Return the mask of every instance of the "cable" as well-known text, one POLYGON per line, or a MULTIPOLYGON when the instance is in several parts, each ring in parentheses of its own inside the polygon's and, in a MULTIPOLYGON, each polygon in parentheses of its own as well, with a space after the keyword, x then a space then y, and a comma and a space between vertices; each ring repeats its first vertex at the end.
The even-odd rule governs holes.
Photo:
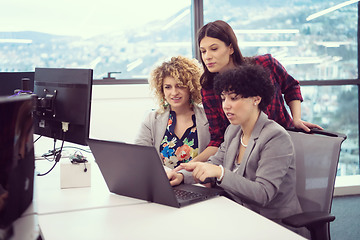
POLYGON ((83 163, 84 165, 84 172, 87 172, 88 168, 87 170, 86 163, 88 162, 86 158, 81 152, 77 151, 74 154, 69 157, 71 161, 72 164, 79 164, 83 163))
POLYGON ((42 136, 41 134, 33 143, 36 143, 42 136))
POLYGON ((57 139, 55 137, 54 135, 54 139, 53 137, 54 141, 53 150, 49 150, 48 153, 45 153, 41 156, 50 162, 53 162, 55 160, 56 156, 56 155, 60 153, 60 149, 57 149, 56 146, 56 141, 57 139), (51 156, 53 156, 53 159, 48 159, 50 158, 47 158, 51 156))
POLYGON ((61 154, 58 154, 56 158, 56 160, 54 164, 50 169, 51 170, 49 170, 45 173, 42 174, 38 173, 37 176, 45 176, 46 175, 53 170, 56 165, 59 161, 60 157, 61 159, 61 154))
POLYGON ((66 146, 63 148, 72 148, 80 150, 88 153, 92 153, 91 150, 89 150, 82 148, 71 146, 66 146))
MULTIPOLYGON (((38 173, 37 176, 44 176, 46 175, 53 170, 56 165, 60 160, 63 147, 65 140, 65 134, 63 131, 63 138, 61 147, 59 151, 58 152, 54 151, 54 158, 55 162, 53 166, 45 173, 41 174, 42 173, 38 173)), ((54 149, 55 151, 55 146, 56 140, 54 137, 54 149)))
MULTIPOLYGON (((59 152, 60 148, 57 148, 53 150, 49 150, 49 152, 42 155, 42 157, 43 157, 48 160, 51 161, 53 161, 46 158, 53 155, 54 155, 54 151, 55 153, 59 152)), ((89 150, 82 148, 71 146, 64 146, 63 149, 70 148, 75 149, 86 152, 87 153, 92 153, 91 150, 89 150)))

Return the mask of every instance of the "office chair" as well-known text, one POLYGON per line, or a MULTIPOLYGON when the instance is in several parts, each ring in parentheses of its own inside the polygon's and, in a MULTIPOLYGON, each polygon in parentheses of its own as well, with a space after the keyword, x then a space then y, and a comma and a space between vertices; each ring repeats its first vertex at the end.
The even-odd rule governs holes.
POLYGON ((338 133, 322 131, 323 130, 312 130, 309 134, 301 130, 292 128, 287 130, 291 137, 294 145, 295 151, 297 183, 296 190, 303 212, 303 213, 290 216, 282 220, 285 224, 295 228, 306 227, 310 232, 312 240, 330 240, 330 231, 329 224, 336 218, 331 213, 331 209, 335 180, 339 158, 341 144, 346 139, 346 135, 338 133))

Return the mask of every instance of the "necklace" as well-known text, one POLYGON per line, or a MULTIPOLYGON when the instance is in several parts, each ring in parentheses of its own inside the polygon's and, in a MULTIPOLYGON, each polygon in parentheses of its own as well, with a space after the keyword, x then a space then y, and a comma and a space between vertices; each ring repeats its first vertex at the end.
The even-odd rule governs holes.
POLYGON ((242 146, 246 148, 248 145, 245 145, 243 142, 243 137, 244 135, 242 133, 240 140, 242 141, 240 141, 242 146))

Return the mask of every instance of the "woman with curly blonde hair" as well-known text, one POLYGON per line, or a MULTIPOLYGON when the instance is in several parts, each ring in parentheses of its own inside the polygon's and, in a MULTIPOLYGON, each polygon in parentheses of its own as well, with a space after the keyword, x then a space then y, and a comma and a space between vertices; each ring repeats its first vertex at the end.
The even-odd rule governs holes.
POLYGON ((158 67, 153 70, 150 75, 149 83, 159 104, 159 110, 157 111, 164 112, 169 103, 166 100, 165 94, 163 88, 163 84, 166 77, 170 77, 176 79, 178 85, 187 88, 190 92, 190 103, 201 104, 201 91, 200 93, 201 86, 200 81, 200 77, 202 73, 200 66, 196 59, 190 59, 180 56, 176 57, 172 57, 170 61, 164 62, 158 67))
POLYGON ((194 59, 178 56, 164 62, 152 71, 149 80, 150 86, 154 93, 159 105, 158 110, 150 112, 142 124, 135 143, 141 145, 154 146, 157 150, 162 160, 164 165, 172 169, 181 163, 185 163, 196 157, 199 153, 205 149, 210 140, 210 135, 208 127, 208 122, 204 110, 201 105, 201 89, 200 78, 202 71, 199 63, 194 59))

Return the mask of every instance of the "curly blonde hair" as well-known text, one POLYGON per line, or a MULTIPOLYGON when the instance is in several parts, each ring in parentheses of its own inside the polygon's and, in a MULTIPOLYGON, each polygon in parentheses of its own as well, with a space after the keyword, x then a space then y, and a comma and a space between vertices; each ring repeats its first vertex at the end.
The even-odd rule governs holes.
POLYGON ((188 88, 190 92, 190 99, 191 103, 196 104, 200 104, 202 99, 201 98, 201 89, 200 78, 202 71, 199 62, 195 59, 191 59, 181 56, 173 57, 168 61, 164 62, 159 66, 152 70, 150 75, 149 82, 151 88, 158 102, 160 112, 164 111, 167 107, 165 103, 165 96, 163 90, 163 82, 166 77, 171 77, 178 81, 179 86, 184 86, 188 88))

